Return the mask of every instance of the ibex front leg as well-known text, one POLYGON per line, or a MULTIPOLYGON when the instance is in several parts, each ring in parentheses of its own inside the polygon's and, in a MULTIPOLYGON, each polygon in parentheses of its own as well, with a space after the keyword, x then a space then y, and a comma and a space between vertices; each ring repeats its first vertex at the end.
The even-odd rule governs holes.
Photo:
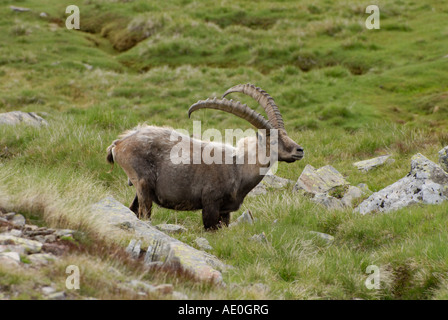
POLYGON ((219 203, 218 203, 208 200, 207 202, 203 203, 202 215, 204 227, 207 230, 214 230, 218 229, 220 225, 219 220, 220 220, 219 203))

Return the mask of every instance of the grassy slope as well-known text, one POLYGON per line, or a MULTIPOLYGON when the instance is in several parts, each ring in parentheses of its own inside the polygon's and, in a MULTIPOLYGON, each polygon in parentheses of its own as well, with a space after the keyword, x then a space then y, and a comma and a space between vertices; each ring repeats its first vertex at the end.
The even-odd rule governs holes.
MULTIPOLYGON (((0 127, 0 185, 17 211, 40 214, 50 224, 84 228, 92 233, 106 233, 98 224, 87 222, 84 207, 109 193, 127 205, 132 200, 133 190, 127 186, 124 173, 116 168, 110 175, 104 158, 105 149, 120 132, 141 122, 190 129, 193 123, 186 115, 187 107, 197 100, 220 94, 233 84, 251 82, 268 90, 281 108, 289 134, 306 148, 306 158, 297 164, 280 164, 278 175, 296 180, 306 163, 317 167, 332 163, 353 185, 364 181, 373 190, 379 190, 405 175, 409 169, 409 158, 418 151, 435 161, 437 151, 448 142, 447 61, 448 47, 446 22, 448 6, 438 1, 381 1, 381 30, 368 30, 364 27, 366 3, 353 4, 348 1, 263 1, 255 6, 249 1, 228 1, 221 6, 204 1, 95 1, 25 0, 20 2, 2 1, 0 10, 0 111, 18 110, 44 112, 51 125, 45 129, 0 127), (357 172, 351 162, 386 153, 392 153, 397 162, 366 174, 357 172), (64 26, 66 6, 74 3, 80 6, 82 31, 67 30, 64 26), (15 13, 8 8, 13 4, 31 8, 33 12, 15 13), (50 17, 38 17, 44 10, 50 17)), ((349 212, 330 212, 286 191, 246 200, 238 214, 248 207, 260 219, 256 225, 203 233, 199 212, 175 212, 155 207, 153 222, 183 223, 190 231, 179 238, 192 244, 196 236, 205 236, 214 248, 213 253, 236 268, 225 275, 225 282, 238 284, 224 290, 178 281, 193 298, 447 298, 447 205, 415 207, 387 215, 361 217, 349 212), (364 286, 366 265, 381 265, 384 289, 369 291, 364 286), (331 247, 309 234, 312 230, 330 233, 337 238, 331 247), (266 232, 270 244, 261 246, 248 240, 248 235, 266 232), (256 290, 249 285, 256 282, 268 284, 270 291, 256 290)), ((226 114, 207 110, 199 112, 192 118, 203 121, 202 128, 246 128, 247 124, 226 114)), ((106 296, 100 286, 91 288, 93 295, 106 296)), ((250 99, 235 95, 239 99, 260 110, 250 99)))

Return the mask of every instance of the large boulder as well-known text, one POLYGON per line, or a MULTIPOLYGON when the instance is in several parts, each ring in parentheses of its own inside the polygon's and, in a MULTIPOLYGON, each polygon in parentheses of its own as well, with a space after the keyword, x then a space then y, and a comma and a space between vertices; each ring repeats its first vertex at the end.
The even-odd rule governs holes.
POLYGON ((387 212, 405 207, 415 203, 436 204, 440 203, 448 199, 448 173, 444 171, 441 167, 428 159, 419 153, 413 156, 411 162, 411 169, 408 175, 391 185, 373 194, 359 205, 355 210, 363 214, 371 212, 387 212))
POLYGON ((1 113, 0 114, 0 125, 6 124, 7 125, 16 125, 20 123, 22 123, 33 126, 37 126, 48 125, 47 121, 43 119, 43 118, 32 112, 12 111, 13 112, 1 113))
POLYGON ((142 247, 148 246, 148 252, 157 250, 151 255, 157 257, 157 261, 162 261, 168 265, 172 265, 179 267, 195 276, 198 280, 211 281, 215 283, 222 283, 222 277, 221 271, 225 270, 226 266, 214 256, 203 251, 198 250, 176 239, 171 237, 152 226, 148 223, 138 219, 133 212, 112 197, 108 197, 93 205, 92 213, 109 225, 113 231, 125 230, 133 234, 133 236, 142 242, 142 247))

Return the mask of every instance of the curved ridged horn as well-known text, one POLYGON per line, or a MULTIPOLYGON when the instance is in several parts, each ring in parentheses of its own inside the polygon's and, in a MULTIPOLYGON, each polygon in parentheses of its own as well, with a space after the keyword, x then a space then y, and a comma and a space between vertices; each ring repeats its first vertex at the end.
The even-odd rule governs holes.
POLYGON ((240 84, 233 87, 229 89, 223 94, 223 98, 227 95, 234 92, 239 92, 248 95, 257 101, 264 109, 267 114, 269 121, 275 128, 284 130, 284 123, 280 112, 272 97, 268 93, 262 89, 252 84, 240 84))
POLYGON ((231 113, 247 121, 257 128, 260 129, 273 129, 272 124, 268 121, 260 114, 250 108, 245 104, 241 104, 241 102, 226 99, 222 99, 212 98, 214 99, 200 100, 191 106, 188 111, 188 115, 190 118, 191 113, 197 110, 206 108, 211 109, 221 110, 226 112, 231 113))

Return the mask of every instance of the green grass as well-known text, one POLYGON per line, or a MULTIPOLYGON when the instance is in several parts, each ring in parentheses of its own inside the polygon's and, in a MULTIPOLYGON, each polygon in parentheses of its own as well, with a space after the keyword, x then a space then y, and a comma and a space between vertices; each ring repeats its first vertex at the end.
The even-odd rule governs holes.
MULTIPOLYGON (((411 156, 419 151, 436 162, 437 151, 447 144, 448 108, 446 75, 448 70, 447 5, 439 1, 381 1, 381 30, 368 30, 364 27, 366 2, 355 4, 345 1, 258 1, 256 5, 248 1, 231 0, 222 5, 204 1, 179 0, 160 2, 137 0, 129 2, 98 0, 85 1, 23 0, 19 2, 3 1, 0 8, 0 112, 16 110, 39 112, 50 124, 47 128, 0 127, 0 204, 25 214, 30 219, 53 226, 79 228, 88 235, 88 243, 104 238, 124 247, 127 237, 111 239, 101 224, 89 217, 87 207, 107 195, 112 195, 127 206, 133 198, 133 188, 127 186, 125 173, 117 168, 110 173, 104 150, 123 131, 143 122, 192 130, 192 120, 202 120, 202 129, 248 128, 248 123, 227 114, 208 110, 198 112, 188 120, 187 108, 197 100, 220 95, 234 84, 251 82, 267 90, 280 106, 288 133, 307 150, 305 160, 292 164, 279 164, 278 176, 296 180, 307 163, 317 167, 330 164, 342 173, 352 185, 366 182, 372 191, 377 191, 408 174, 411 156), (353 162, 391 153, 396 162, 364 173, 353 167, 353 162), (77 3, 81 13, 81 31, 67 30, 65 26, 65 7, 77 3), (11 12, 10 4, 31 8, 31 12, 11 12), (39 12, 47 12, 48 18, 39 17, 39 12)), ((149 281, 171 281, 193 299, 353 299, 447 299, 448 254, 446 244, 448 206, 413 206, 390 214, 361 216, 347 211, 328 211, 298 194, 274 190, 267 195, 247 199, 233 219, 249 207, 259 221, 252 226, 240 226, 211 233, 203 232, 200 212, 177 212, 156 207, 153 211, 153 223, 180 223, 189 230, 178 238, 194 246, 195 237, 205 236, 214 248, 212 253, 235 268, 224 274, 225 290, 167 274, 141 276, 149 281), (381 290, 369 290, 364 286, 366 266, 379 265, 382 276, 381 290), (331 245, 309 232, 326 232, 336 237, 331 245), (268 242, 262 244, 249 240, 251 235, 266 233, 268 242), (266 284, 268 288, 260 289, 256 283, 266 284)), ((109 282, 111 275, 101 276, 100 270, 115 263, 129 278, 138 277, 134 266, 111 261, 91 253, 86 257, 81 252, 68 258, 85 264, 85 295, 106 298, 137 298, 117 289, 116 295, 107 295, 118 284, 109 282)), ((21 281, 17 273, 0 270, 2 287, 18 281, 25 292, 33 287, 33 273, 26 273, 21 281)), ((64 275, 63 262, 58 266, 63 275, 55 276, 50 269, 40 274, 42 282, 61 282, 64 275)), ((231 97, 240 100, 262 113, 262 109, 247 97, 235 94, 231 97)))

